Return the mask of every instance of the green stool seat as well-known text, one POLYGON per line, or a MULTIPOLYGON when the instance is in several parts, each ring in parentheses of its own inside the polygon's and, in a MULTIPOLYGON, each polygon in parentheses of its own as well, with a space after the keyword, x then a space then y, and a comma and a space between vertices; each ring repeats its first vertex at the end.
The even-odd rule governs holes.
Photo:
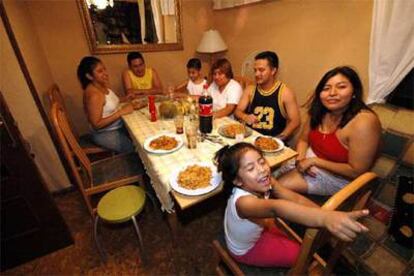
POLYGON ((94 239, 98 250, 102 260, 106 260, 105 254, 99 242, 98 235, 98 228, 99 220, 109 223, 121 223, 132 220, 135 231, 138 237, 138 241, 139 243, 141 256, 144 263, 146 262, 143 247, 142 236, 135 216, 141 213, 144 207, 146 199, 146 194, 143 188, 132 185, 122 186, 114 189, 105 194, 100 200, 97 206, 97 215, 95 216, 94 231, 94 239))
POLYGON ((146 198, 145 191, 140 187, 132 185, 123 186, 110 191, 102 197, 98 204, 97 209, 97 213, 100 218, 105 221, 109 223, 121 223, 130 220, 132 216, 135 216, 141 212, 144 207, 146 198))

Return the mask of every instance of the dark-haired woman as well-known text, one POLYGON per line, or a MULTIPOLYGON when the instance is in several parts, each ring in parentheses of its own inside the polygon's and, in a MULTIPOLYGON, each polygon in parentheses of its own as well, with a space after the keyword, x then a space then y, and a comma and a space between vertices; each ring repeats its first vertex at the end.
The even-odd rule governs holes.
POLYGON ((374 162, 380 140, 381 126, 377 116, 363 101, 363 91, 362 84, 358 75, 352 68, 344 66, 332 69, 323 76, 316 88, 308 110, 309 119, 305 124, 304 128, 297 144, 298 155, 296 159, 296 168, 281 176, 279 180, 282 185, 297 192, 324 195, 332 195, 349 183, 350 180, 369 170, 374 162))
POLYGON ((78 78, 84 91, 84 95, 83 99, 84 107, 89 123, 92 128, 92 138, 94 143, 108 149, 118 153, 128 153, 134 150, 133 144, 122 122, 121 116, 131 113, 134 110, 132 104, 126 104, 120 107, 120 102, 128 99, 118 97, 109 87, 109 76, 103 63, 98 58, 91 56, 82 58, 77 70, 78 78))

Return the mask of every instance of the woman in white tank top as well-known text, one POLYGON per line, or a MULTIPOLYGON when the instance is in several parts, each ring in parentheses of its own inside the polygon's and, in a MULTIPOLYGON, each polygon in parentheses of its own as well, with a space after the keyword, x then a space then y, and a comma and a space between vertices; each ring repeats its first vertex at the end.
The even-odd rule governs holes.
POLYGON ((122 107, 118 104, 125 99, 120 99, 109 87, 109 76, 103 63, 96 57, 89 56, 83 58, 79 64, 77 72, 78 78, 84 90, 84 107, 91 129, 93 142, 100 146, 119 153, 132 152, 134 149, 133 144, 122 122, 121 116, 132 112, 133 108, 131 104, 127 104, 122 107))

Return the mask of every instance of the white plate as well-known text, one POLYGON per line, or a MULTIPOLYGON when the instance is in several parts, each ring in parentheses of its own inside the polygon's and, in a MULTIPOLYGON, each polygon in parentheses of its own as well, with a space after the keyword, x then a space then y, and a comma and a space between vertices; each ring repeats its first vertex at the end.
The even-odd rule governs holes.
POLYGON ((162 133, 164 134, 160 134, 148 137, 144 142, 144 149, 149 152, 152 153, 161 154, 165 154, 173 152, 177 150, 182 147, 183 143, 183 142, 182 138, 178 135, 171 133, 162 133), (156 149, 152 149, 150 146, 151 141, 160 137, 161 136, 165 136, 163 135, 175 138, 177 141, 178 142, 176 147, 172 149, 168 150, 156 149))
POLYGON ((185 195, 194 196, 205 194, 217 188, 221 182, 221 176, 217 171, 216 167, 213 164, 209 163, 189 163, 184 166, 173 171, 170 177, 170 180, 171 188, 177 192, 185 195), (184 188, 179 185, 177 181, 179 173, 183 171, 189 166, 191 166, 192 165, 197 165, 205 167, 209 167, 212 171, 212 178, 210 183, 211 185, 207 187, 193 190, 184 188))
MULTIPOLYGON (((235 139, 235 136, 227 135, 224 130, 224 129, 230 125, 236 124, 238 123, 231 123, 229 124, 223 125, 219 127, 218 132, 221 136, 228 138, 235 139)), ((244 138, 250 137, 248 136, 252 135, 252 129, 246 126, 245 125, 245 129, 244 138)))
POLYGON ((264 137, 273 139, 274 140, 278 143, 279 147, 277 149, 273 150, 266 150, 260 149, 263 151, 261 152, 268 153, 273 153, 278 152, 283 150, 285 146, 283 141, 278 138, 269 136, 259 136, 255 138, 253 144, 255 144, 256 139, 261 138, 259 137, 264 137))

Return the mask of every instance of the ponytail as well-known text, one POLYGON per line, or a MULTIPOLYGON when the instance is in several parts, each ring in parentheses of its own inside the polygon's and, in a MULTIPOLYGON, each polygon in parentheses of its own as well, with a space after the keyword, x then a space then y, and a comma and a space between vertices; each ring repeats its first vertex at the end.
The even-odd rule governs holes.
POLYGON ((223 181, 224 181, 223 191, 226 197, 230 195, 234 186, 234 181, 237 177, 240 166, 240 160, 244 153, 249 150, 253 150, 257 152, 262 156, 262 152, 253 145, 249 143, 242 142, 236 144, 232 146, 226 145, 216 152, 214 158, 214 162, 217 166, 218 172, 221 172, 223 181))

